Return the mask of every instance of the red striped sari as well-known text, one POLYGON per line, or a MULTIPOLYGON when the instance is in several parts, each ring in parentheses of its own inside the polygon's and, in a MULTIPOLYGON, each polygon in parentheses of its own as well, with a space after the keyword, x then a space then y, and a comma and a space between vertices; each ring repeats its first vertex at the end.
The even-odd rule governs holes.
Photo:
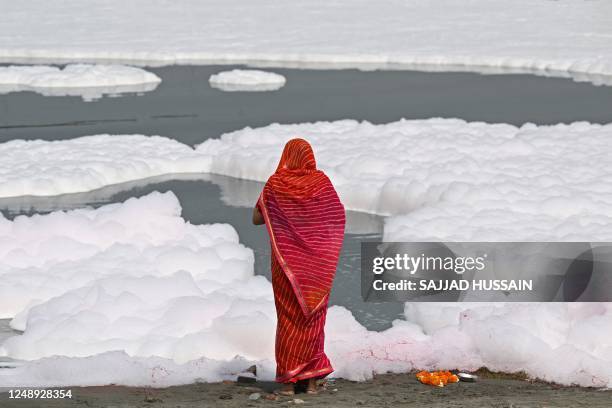
POLYGON ((314 378, 321 378, 334 371, 324 351, 324 328, 328 302, 344 234, 345 214, 344 209, 328 177, 321 171, 317 169, 312 147, 304 139, 292 139, 285 147, 277 170, 269 179, 264 188, 257 205, 264 218, 270 238, 272 249, 272 282, 278 319, 276 335, 276 358, 277 366, 276 381, 285 383, 314 378))

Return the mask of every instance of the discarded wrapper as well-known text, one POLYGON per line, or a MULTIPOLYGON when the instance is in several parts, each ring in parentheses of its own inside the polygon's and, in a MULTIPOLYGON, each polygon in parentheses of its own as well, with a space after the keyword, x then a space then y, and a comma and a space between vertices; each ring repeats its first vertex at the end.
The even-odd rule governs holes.
POLYGON ((471 374, 467 373, 458 373, 457 375, 460 381, 467 382, 475 382, 478 380, 478 376, 476 375, 471 374))

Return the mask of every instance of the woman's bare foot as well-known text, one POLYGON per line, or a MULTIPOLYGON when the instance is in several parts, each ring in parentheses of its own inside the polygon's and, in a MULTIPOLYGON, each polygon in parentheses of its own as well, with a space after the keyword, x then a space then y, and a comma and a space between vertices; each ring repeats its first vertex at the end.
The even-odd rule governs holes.
POLYGON ((290 383, 286 384, 285 383, 284 387, 276 392, 277 394, 287 396, 291 396, 295 395, 295 393, 294 384, 290 383))
POLYGON ((308 380, 308 383, 306 393, 309 394, 318 394, 317 387, 316 379, 312 378, 308 380))

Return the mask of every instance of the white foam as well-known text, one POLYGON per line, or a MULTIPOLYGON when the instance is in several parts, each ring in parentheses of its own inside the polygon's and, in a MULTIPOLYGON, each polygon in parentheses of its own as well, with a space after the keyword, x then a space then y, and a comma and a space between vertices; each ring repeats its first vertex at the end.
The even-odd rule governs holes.
POLYGON ((284 76, 275 73, 258 70, 242 70, 236 69, 229 71, 224 71, 210 76, 209 82, 212 87, 228 92, 243 91, 273 91, 282 88, 285 84, 286 80, 284 76))
MULTIPOLYGON (((121 351, 112 351, 87 357, 76 357, 56 356, 44 358, 23 364, 18 364, 14 369, 0 371, 0 384, 4 387, 45 387, 65 385, 76 386, 118 385, 164 387, 201 382, 216 382, 224 380, 236 380, 236 375, 254 362, 238 357, 225 362, 200 358, 182 364, 160 357, 135 357, 121 351)), ((274 369, 273 363, 269 361, 257 362, 259 372, 270 377, 267 372, 274 369)))
POLYGON ((275 313, 271 285, 263 276, 253 276, 253 252, 239 244, 236 231, 228 224, 192 225, 180 217, 181 207, 173 193, 152 193, 147 196, 93 209, 81 209, 44 215, 21 216, 12 221, 0 217, 0 316, 14 316, 10 326, 24 331, 23 335, 11 337, 0 346, 0 354, 23 361, 16 369, 0 372, 0 386, 33 384, 95 384, 120 383, 134 385, 168 385, 199 380, 214 381, 230 377, 243 370, 245 362, 257 361, 262 375, 273 378, 275 313), (56 375, 47 376, 52 369, 56 375))
POLYGON ((15 140, 0 144, 0 196, 7 197, 27 195, 36 195, 43 196, 88 191, 109 185, 172 173, 185 173, 205 171, 209 166, 205 158, 195 152, 191 147, 171 139, 159 136, 127 135, 94 135, 69 140, 52 142, 40 140, 27 141, 15 140))
MULTIPOLYGON (((402 372, 418 369, 432 370, 454 368, 473 370, 484 366, 494 371, 513 372, 523 371, 532 377, 563 384, 574 384, 583 386, 612 387, 612 349, 608 341, 612 327, 612 304, 561 304, 557 303, 545 304, 530 303, 522 304, 452 304, 419 303, 406 305, 407 319, 423 323, 430 329, 424 332, 416 323, 394 321, 394 327, 380 333, 368 332, 355 326, 347 327, 330 317, 331 322, 326 328, 328 337, 342 336, 339 331, 349 331, 355 340, 329 344, 334 353, 334 362, 340 362, 336 374, 355 380, 370 379, 371 373, 402 372)), ((330 314, 341 312, 348 312, 330 308, 330 314)))
POLYGON ((273 125, 256 129, 249 128, 223 135, 219 140, 207 140, 197 148, 197 152, 210 157, 210 172, 264 182, 274 170, 284 144, 292 137, 304 137, 312 143, 320 166, 331 178, 347 208, 393 216, 386 219, 385 238, 390 241, 441 239, 452 240, 608 240, 612 238, 612 194, 607 186, 612 180, 612 161, 605 152, 612 150, 612 125, 601 126, 582 122, 550 126, 491 124, 453 119, 401 120, 382 125, 349 120, 292 125, 273 125))
MULTIPOLYGON (((224 282, 253 271, 251 250, 239 249, 237 233, 228 225, 193 226, 180 218, 181 207, 173 193, 153 193, 140 199, 131 199, 121 204, 107 205, 96 210, 80 209, 67 212, 54 212, 48 215, 18 216, 12 221, 0 218, 0 311, 1 317, 13 317, 32 305, 110 275, 140 277, 170 275, 184 268, 193 272, 193 276, 198 279, 224 265, 224 276, 217 278, 224 282), (233 260, 230 264, 223 264, 225 259, 233 260), (197 264, 197 270, 189 268, 197 264)), ((13 320, 14 328, 23 329, 26 321, 13 320)))
MULTIPOLYGON (((22 360, 14 369, 0 371, 0 387, 91 385, 115 384, 165 386, 201 381, 229 379, 256 362, 261 380, 274 377, 274 354, 275 312, 271 284, 265 278, 253 276, 253 253, 239 244, 236 232, 228 225, 191 225, 180 218, 180 206, 173 193, 153 193, 142 198, 102 207, 26 217, 1 221, 3 250, 0 256, 0 308, 4 315, 16 315, 10 325, 25 332, 0 344, 0 355, 22 360)), ((530 375, 566 384, 612 387, 612 350, 608 341, 612 324, 612 307, 608 304, 509 304, 505 305, 459 304, 440 310, 433 304, 408 304, 405 311, 409 321, 395 321, 393 327, 383 332, 368 332, 344 307, 330 307, 326 329, 326 349, 339 376, 354 380, 370 379, 374 373, 403 372, 415 369, 459 368, 469 370, 485 365, 493 370, 525 371, 530 375)))
POLYGON ((7 61, 101 62, 110 61, 149 64, 186 64, 245 63, 265 65, 378 68, 426 66, 437 68, 488 71, 498 68, 534 72, 545 75, 571 76, 576 79, 612 83, 600 75, 612 76, 612 48, 609 43, 612 32, 612 3, 603 1, 586 1, 474 0, 467 3, 450 0, 441 0, 434 3, 416 1, 394 2, 373 2, 365 0, 286 2, 281 5, 272 0, 250 2, 242 0, 183 1, 181 7, 169 8, 166 4, 140 0, 131 1, 129 7, 117 0, 91 1, 86 9, 76 0, 64 2, 60 8, 48 1, 32 0, 26 5, 4 1, 0 18, 0 60, 7 61))
POLYGON ((74 64, 66 66, 62 69, 51 66, 16 66, 0 67, 0 94, 23 91, 33 91, 48 96, 80 96, 87 101, 99 98, 105 95, 114 95, 127 92, 146 92, 155 89, 162 80, 156 75, 140 68, 117 65, 98 65, 74 64))
POLYGON ((274 308, 270 283, 263 277, 253 275, 253 252, 238 243, 236 231, 228 224, 192 225, 180 218, 181 207, 173 193, 153 193, 142 198, 92 209, 83 209, 17 218, 13 221, 2 219, 3 252, 0 256, 0 314, 15 317, 10 323, 14 329, 25 330, 23 335, 9 338, 0 348, 0 354, 13 358, 32 361, 0 375, 0 386, 11 384, 104 384, 118 380, 127 384, 167 384, 147 370, 163 374, 176 369, 197 373, 187 379, 218 380, 232 374, 227 369, 238 354, 248 358, 273 355, 273 340, 274 324, 274 308), (82 373, 88 364, 106 367, 92 376, 82 373), (50 379, 45 376, 50 364, 54 365, 57 375, 50 379), (257 334, 258 342, 244 337, 244 329, 257 334), (117 367, 133 367, 119 374, 117 367), (79 360, 60 356, 84 357, 79 360))
POLYGON ((294 136, 303 136, 313 143, 320 164, 335 184, 347 208, 386 215, 397 215, 386 220, 385 238, 391 240, 432 239, 463 240, 609 240, 612 221, 612 196, 607 186, 612 180, 612 162, 605 153, 612 149, 612 125, 596 125, 583 122, 550 126, 490 124, 452 119, 430 119, 426 120, 406 120, 380 125, 350 120, 291 125, 272 125, 256 129, 246 128, 205 142, 194 149, 171 139, 138 135, 100 135, 55 142, 18 140, 0 144, 3 160, 0 166, 0 196, 51 195, 91 190, 108 185, 172 173, 209 172, 264 182, 273 171, 285 142, 294 136))

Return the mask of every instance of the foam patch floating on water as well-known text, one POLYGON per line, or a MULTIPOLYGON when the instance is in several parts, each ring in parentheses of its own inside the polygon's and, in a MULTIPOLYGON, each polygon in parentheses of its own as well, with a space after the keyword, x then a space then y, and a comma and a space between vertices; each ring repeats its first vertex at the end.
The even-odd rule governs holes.
MULTIPOLYGON (((228 224, 193 225, 180 218, 181 207, 173 193, 156 193, 95 209, 82 209, 28 217, 21 216, 12 221, 0 218, 0 241, 5 242, 0 253, 0 314, 13 317, 11 327, 24 331, 23 335, 9 338, 0 347, 0 355, 27 361, 0 375, 0 387, 18 380, 29 384, 56 382, 91 384, 105 384, 117 381, 128 384, 170 384, 174 381, 220 380, 245 368, 231 362, 273 357, 274 307, 270 283, 263 276, 253 276, 253 252, 239 243, 236 231, 228 224), (57 374, 51 381, 43 375, 54 366, 57 374), (101 367, 95 375, 82 375, 93 367, 101 367), (183 374, 165 379, 175 369, 183 374), (133 367, 120 374, 115 367, 133 367), (245 330, 256 338, 245 337, 245 330)), ((260 362, 263 373, 272 362, 260 362)))
MULTIPOLYGON (((96 210, 85 208, 65 212, 57 211, 46 215, 18 216, 11 222, 0 215, 0 293, 0 317, 6 318, 25 313, 34 305, 71 290, 86 286, 100 279, 112 276, 116 279, 165 277, 181 271, 190 271, 194 280, 202 279, 219 272, 216 281, 226 283, 238 278, 252 275, 252 251, 239 245, 237 232, 228 224, 192 225, 180 218, 181 206, 173 193, 162 194, 155 192, 139 199, 133 198, 119 204, 106 205, 96 210), (224 269, 222 275, 218 268, 224 269)), ((198 292, 197 288, 179 276, 178 281, 185 283, 177 287, 198 292)), ((13 328, 23 330, 27 324, 20 317, 12 321, 13 328)), ((158 293, 151 300, 164 298, 164 293, 158 293)))
POLYGON ((347 208, 392 216, 386 219, 385 239, 389 241, 434 240, 527 240, 604 241, 612 239, 612 198, 609 187, 612 182, 612 162, 606 153, 612 150, 612 124, 600 125, 581 122, 551 126, 492 124, 451 119, 428 119, 424 120, 405 120, 379 125, 351 120, 287 125, 276 124, 256 129, 246 128, 203 143, 195 149, 168 138, 137 135, 100 135, 55 142, 18 140, 0 144, 0 196, 49 195, 93 190, 108 185, 172 173, 210 172, 238 178, 265 181, 274 170, 286 140, 300 135, 313 143, 319 164, 331 178, 347 208))
POLYGON ((284 144, 293 137, 304 137, 313 145, 319 166, 330 176, 346 208, 392 216, 386 219, 384 238, 388 241, 454 240, 458 241, 517 240, 605 241, 612 239, 612 160, 606 152, 612 151, 612 124, 600 125, 581 122, 551 126, 492 124, 451 119, 428 119, 424 120, 405 120, 379 125, 351 120, 284 125, 275 124, 255 129, 247 128, 206 141, 197 147, 197 152, 210 158, 210 172, 234 177, 265 181, 275 169, 284 144))
POLYGON ((285 77, 275 73, 258 70, 244 70, 235 69, 235 70, 222 72, 210 76, 209 81, 210 85, 214 88, 229 92, 243 91, 247 92, 268 91, 274 91, 280 89, 285 85, 286 81, 285 77))
POLYGON ((160 175, 176 173, 190 173, 206 171, 210 166, 206 158, 196 152, 189 146, 165 137, 137 135, 96 135, 61 141, 25 140, 14 140, 0 144, 0 196, 9 197, 28 195, 47 196, 95 190, 101 187, 160 175))
POLYGON ((24 91, 32 91, 47 96, 80 96, 86 100, 94 100, 106 95, 116 95, 122 93, 138 93, 147 92, 155 89, 162 80, 156 75, 140 68, 117 65, 103 65, 71 64, 63 68, 39 65, 35 66, 16 66, 0 67, 0 94, 24 91))

